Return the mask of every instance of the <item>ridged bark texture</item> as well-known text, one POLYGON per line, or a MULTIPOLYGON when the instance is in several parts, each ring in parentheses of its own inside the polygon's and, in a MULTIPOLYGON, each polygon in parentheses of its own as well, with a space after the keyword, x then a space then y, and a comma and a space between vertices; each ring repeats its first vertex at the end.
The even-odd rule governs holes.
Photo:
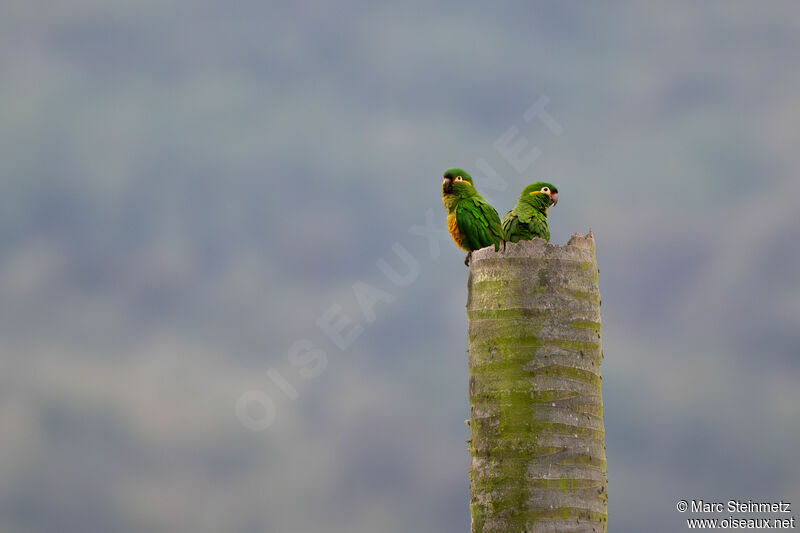
POLYGON ((472 254, 467 309, 469 324, 469 392, 471 412, 470 472, 472 532, 606 532, 607 486, 600 365, 602 357, 600 301, 594 239, 591 232, 586 236, 575 234, 565 246, 550 245, 541 239, 507 244, 504 252, 486 248, 472 254))

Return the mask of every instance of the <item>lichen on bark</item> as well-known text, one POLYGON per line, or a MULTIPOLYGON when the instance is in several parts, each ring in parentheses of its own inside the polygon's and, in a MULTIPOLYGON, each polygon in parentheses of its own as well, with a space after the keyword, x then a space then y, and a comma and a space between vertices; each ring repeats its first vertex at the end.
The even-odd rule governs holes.
POLYGON ((540 239, 508 244, 500 253, 488 248, 473 253, 468 282, 470 439, 470 505, 473 533, 504 532, 606 532, 607 485, 600 364, 602 358, 600 300, 594 238, 590 231, 586 236, 575 234, 565 246, 551 245, 540 239))

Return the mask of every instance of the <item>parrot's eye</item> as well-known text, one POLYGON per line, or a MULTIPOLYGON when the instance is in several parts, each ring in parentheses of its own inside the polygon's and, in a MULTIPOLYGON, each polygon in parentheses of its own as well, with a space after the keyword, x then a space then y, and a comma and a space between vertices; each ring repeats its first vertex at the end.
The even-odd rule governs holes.
POLYGON ((456 176, 458 177, 455 177, 454 181, 459 181, 457 182, 463 181, 463 178, 460 176, 456 176))
POLYGON ((546 186, 541 189, 541 192, 545 193, 549 193, 550 191, 550 189, 546 186))

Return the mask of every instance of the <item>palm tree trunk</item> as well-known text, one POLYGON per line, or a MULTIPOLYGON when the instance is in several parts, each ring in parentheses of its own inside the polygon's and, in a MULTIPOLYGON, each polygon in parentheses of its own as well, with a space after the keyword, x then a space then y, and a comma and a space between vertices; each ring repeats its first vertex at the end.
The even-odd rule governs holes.
POLYGON ((472 532, 606 532, 607 486, 600 365, 602 359, 600 301, 594 239, 591 232, 585 236, 575 234, 565 246, 550 245, 539 239, 507 245, 504 253, 487 248, 473 253, 468 283, 470 431, 471 468, 470 473, 472 532))

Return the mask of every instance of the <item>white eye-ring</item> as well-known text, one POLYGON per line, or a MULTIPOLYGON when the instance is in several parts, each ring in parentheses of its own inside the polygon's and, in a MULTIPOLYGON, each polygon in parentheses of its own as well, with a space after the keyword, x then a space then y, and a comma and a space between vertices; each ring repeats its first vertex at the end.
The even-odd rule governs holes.
POLYGON ((550 191, 550 189, 546 186, 541 189, 541 192, 545 193, 549 193, 550 191))
POLYGON ((454 181, 463 181, 463 178, 460 176, 456 176, 458 177, 455 177, 454 181))

